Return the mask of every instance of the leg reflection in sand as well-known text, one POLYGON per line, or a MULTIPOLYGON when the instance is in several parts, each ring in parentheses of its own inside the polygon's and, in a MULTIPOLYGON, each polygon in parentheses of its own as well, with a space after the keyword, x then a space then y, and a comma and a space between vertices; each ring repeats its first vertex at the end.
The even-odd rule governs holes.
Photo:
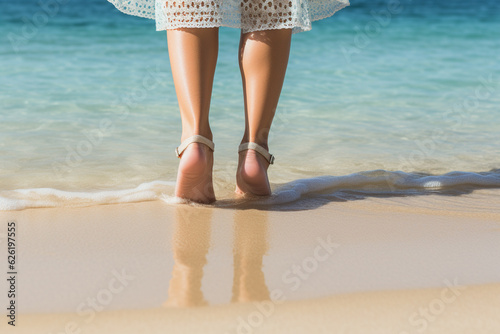
MULTIPOLYGON (((168 300, 162 305, 173 307, 179 307, 202 306, 207 304, 202 291, 202 286, 203 269, 207 262, 207 255, 210 245, 212 209, 200 208, 195 208, 188 206, 178 206, 176 210, 176 223, 172 242, 174 263, 172 275, 168 290, 168 300)), ((231 302, 240 302, 269 300, 269 291, 266 285, 264 274, 262 270, 263 262, 263 257, 267 250, 267 212, 252 210, 237 210, 234 214, 234 246, 233 251, 234 271, 232 295, 231 302)))
POLYGON ((172 277, 169 284, 167 301, 162 305, 166 306, 177 307, 202 306, 207 304, 202 292, 201 287, 203 272, 203 268, 207 262, 206 258, 210 245, 212 209, 194 208, 187 206, 178 206, 176 209, 176 220, 175 229, 172 242, 174 262, 172 277))
POLYGON ((268 248, 267 239, 267 212, 254 210, 237 210, 234 214, 234 272, 232 296, 232 302, 242 302, 266 300, 270 299, 269 292, 262 269, 263 265, 263 257, 268 248))

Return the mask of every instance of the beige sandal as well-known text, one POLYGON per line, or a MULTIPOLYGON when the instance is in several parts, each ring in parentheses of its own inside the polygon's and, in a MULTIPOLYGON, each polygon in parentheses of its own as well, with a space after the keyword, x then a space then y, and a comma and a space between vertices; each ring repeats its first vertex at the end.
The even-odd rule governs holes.
POLYGON ((253 142, 247 142, 249 143, 244 143, 240 145, 238 149, 238 153, 242 151, 250 149, 254 150, 262 155, 269 163, 269 164, 273 164, 275 160, 274 155, 270 154, 265 148, 253 142))
POLYGON ((201 143, 209 147, 211 151, 214 151, 215 146, 213 142, 207 138, 203 136, 199 135, 193 135, 182 142, 181 145, 176 148, 175 151, 177 157, 180 158, 182 154, 187 147, 189 145, 193 143, 201 143))

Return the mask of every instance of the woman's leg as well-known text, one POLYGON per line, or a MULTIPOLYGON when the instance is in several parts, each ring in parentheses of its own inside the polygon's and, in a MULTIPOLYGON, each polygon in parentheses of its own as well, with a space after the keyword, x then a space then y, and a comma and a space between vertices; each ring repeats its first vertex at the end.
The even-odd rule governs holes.
MULTIPOLYGON (((167 30, 167 34, 169 54, 174 83, 180 110, 182 122, 182 141, 196 134, 212 139, 212 134, 209 124, 209 112, 214 76, 218 54, 218 28, 185 28, 181 29, 167 30)), ((215 198, 212 181, 213 153, 206 145, 197 143, 190 144, 182 155, 179 166, 175 194, 176 196, 199 202, 208 203, 215 201, 215 198)))
MULTIPOLYGON (((281 92, 288 61, 291 42, 291 29, 278 29, 274 30, 259 31, 247 33, 241 35, 239 51, 239 63, 243 84, 245 108, 245 131, 241 143, 254 142, 268 149, 268 135, 281 92)), ((237 184, 236 191, 241 194, 269 195, 271 192, 267 175, 267 169, 269 165, 266 159, 254 150, 240 151, 237 173, 237 184)))

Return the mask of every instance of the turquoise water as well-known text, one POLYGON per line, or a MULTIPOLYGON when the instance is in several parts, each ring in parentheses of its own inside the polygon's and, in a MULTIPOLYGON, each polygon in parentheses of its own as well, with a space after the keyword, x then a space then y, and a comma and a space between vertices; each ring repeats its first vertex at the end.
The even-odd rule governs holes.
MULTIPOLYGON (((277 160, 268 173, 276 190, 284 183, 321 176, 353 176, 344 183, 338 178, 314 179, 307 185, 322 184, 321 191, 335 193, 342 189, 362 191, 381 183, 379 191, 402 191, 463 185, 500 186, 500 3, 496 1, 402 1, 398 10, 391 12, 387 1, 356 1, 330 18, 313 23, 313 30, 293 35, 291 56, 285 83, 271 135, 270 147, 277 160)), ((96 191, 108 191, 107 196, 102 195, 98 203, 150 199, 160 195, 171 196, 178 162, 173 151, 180 141, 180 118, 169 65, 165 32, 155 32, 154 21, 125 15, 104 0, 78 1, 24 1, 16 3, 0 0, 2 32, 0 50, 0 209, 63 205, 76 196, 79 204, 92 203, 96 191), (41 188, 55 189, 61 192, 35 190, 41 188)), ((238 145, 243 131, 243 101, 237 59, 239 30, 223 27, 220 32, 220 52, 213 93, 211 120, 216 146, 215 184, 219 197, 230 197, 233 189, 238 145)))

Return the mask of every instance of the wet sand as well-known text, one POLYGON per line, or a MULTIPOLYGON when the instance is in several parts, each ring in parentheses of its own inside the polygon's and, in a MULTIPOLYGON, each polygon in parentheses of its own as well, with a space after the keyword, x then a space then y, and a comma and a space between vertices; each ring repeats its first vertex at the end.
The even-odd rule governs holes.
POLYGON ((355 334, 376 333, 393 333, 398 334, 421 333, 474 333, 491 334, 499 332, 500 322, 498 315, 500 311, 500 284, 468 286, 450 304, 442 300, 443 290, 449 299, 454 292, 444 289, 427 289, 358 293, 304 301, 289 301, 278 304, 266 305, 248 303, 228 305, 217 307, 183 308, 161 308, 102 312, 87 324, 82 317, 73 314, 26 315, 20 318, 21 322, 15 333, 50 333, 71 332, 92 333, 120 333, 124 334, 141 332, 154 333, 351 333, 355 334))
MULTIPOLYGON (((305 333, 500 333, 500 268, 497 263, 500 252, 500 190, 483 189, 461 196, 432 195, 409 197, 368 198, 352 201, 322 203, 309 210, 262 210, 248 205, 240 208, 200 207, 167 204, 161 201, 73 208, 36 209, 0 212, 1 221, 16 221, 18 228, 18 316, 15 331, 21 333, 137 333, 140 329, 152 333, 305 333)), ((0 290, 7 291, 6 283, 1 281, 0 290)), ((0 328, 7 328, 5 318, 0 328)), ((3 256, 0 265, 7 267, 3 256)))

